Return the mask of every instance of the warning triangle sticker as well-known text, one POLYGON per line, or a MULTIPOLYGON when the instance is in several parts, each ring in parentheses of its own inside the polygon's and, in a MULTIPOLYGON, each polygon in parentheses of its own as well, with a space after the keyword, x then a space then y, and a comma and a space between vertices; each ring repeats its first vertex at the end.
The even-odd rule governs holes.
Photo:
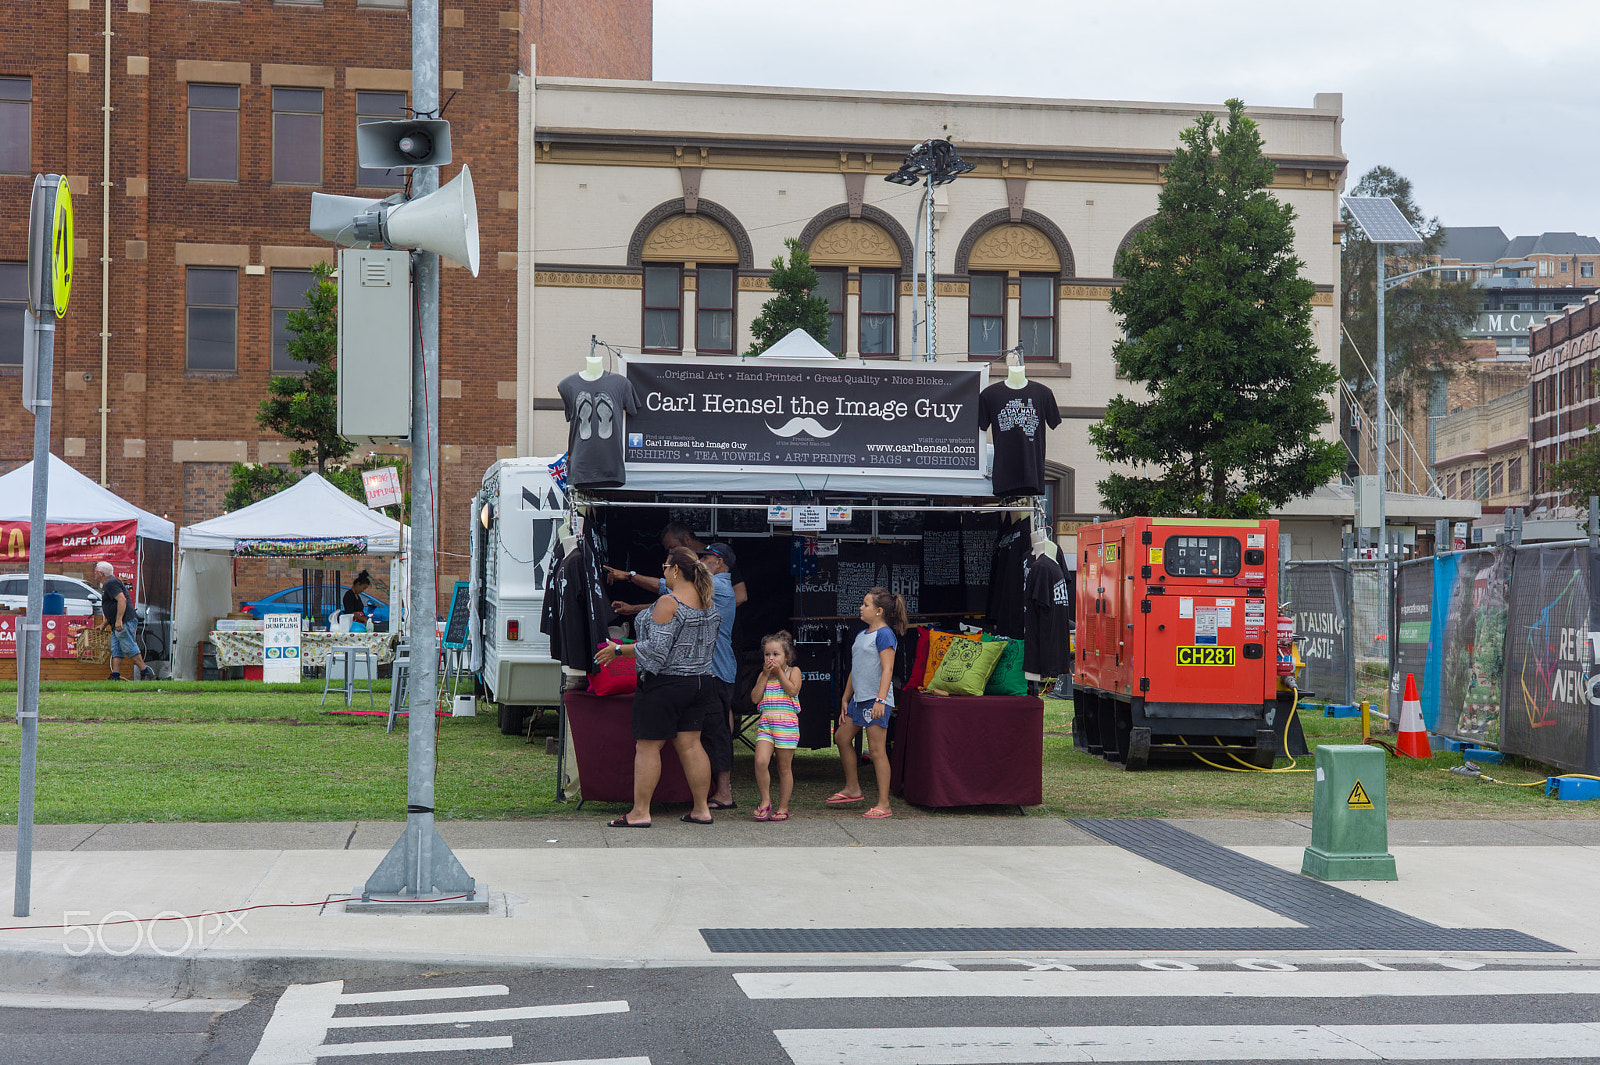
POLYGON ((1363 809, 1370 810, 1375 807, 1359 780, 1357 780, 1347 800, 1347 806, 1351 809, 1363 809))

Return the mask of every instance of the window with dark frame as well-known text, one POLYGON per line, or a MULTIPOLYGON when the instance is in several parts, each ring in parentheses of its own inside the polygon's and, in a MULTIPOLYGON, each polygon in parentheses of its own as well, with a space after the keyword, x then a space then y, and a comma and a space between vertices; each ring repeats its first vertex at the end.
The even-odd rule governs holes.
POLYGON ((189 84, 187 88, 188 114, 188 177, 191 182, 236 183, 239 179, 239 85, 189 84))
POLYGON ((314 275, 310 270, 274 269, 271 274, 272 353, 271 358, 271 372, 276 375, 300 375, 310 370, 313 364, 294 358, 289 352, 289 344, 295 335, 288 328, 288 318, 291 312, 306 309, 305 297, 314 284, 314 275))
POLYGON ((191 371, 212 372, 236 372, 237 366, 238 270, 230 269, 189 267, 186 272, 186 368, 191 371))
POLYGON ((24 327, 27 304, 26 277, 26 263, 0 263, 0 366, 21 366, 23 359, 24 327))
MULTIPOLYGON (((356 123, 402 119, 406 118, 407 93, 402 92, 356 92, 356 123)), ((392 170, 360 167, 358 162, 356 179, 358 185, 371 187, 402 188, 405 180, 405 171, 402 167, 392 170)))
POLYGON ((1507 492, 1516 492, 1522 489, 1522 457, 1513 457, 1507 461, 1507 492))
POLYGON ((1593 262, 1584 262, 1580 264, 1580 276, 1586 278, 1590 278, 1594 277, 1594 266, 1593 262))
POLYGON ((676 352, 682 350, 681 316, 682 302, 681 266, 677 264, 648 264, 644 266, 643 289, 643 351, 676 352))
POLYGON ((840 268, 818 267, 817 271, 819 282, 812 294, 828 301, 829 309, 829 332, 825 347, 836 356, 844 353, 844 326, 847 303, 846 298, 846 269, 840 268))
POLYGON ((1005 317, 1006 277, 1002 274, 974 273, 969 278, 969 356, 977 358, 998 358, 1005 347, 1005 317))
POLYGON ((698 352, 708 354, 734 354, 734 303, 736 287, 733 267, 713 267, 701 265, 697 272, 697 314, 695 347, 698 352))
POLYGON ((1501 495, 1504 491, 1504 464, 1496 463, 1491 467, 1490 484, 1490 495, 1495 496, 1501 495))
POLYGON ((867 356, 894 357, 896 353, 896 312, 898 276, 894 271, 862 269, 861 274, 861 289, 859 319, 860 355, 867 356))
POLYGON ((1019 341, 1024 359, 1051 360, 1055 358, 1055 335, 1057 282, 1054 277, 1024 275, 1019 280, 1019 341))
POLYGON ((0 77, 0 173, 26 174, 31 172, 31 79, 27 77, 0 77))
POLYGON ((317 89, 275 87, 272 91, 273 122, 272 133, 272 180, 273 184, 320 185, 323 180, 323 90, 317 89))

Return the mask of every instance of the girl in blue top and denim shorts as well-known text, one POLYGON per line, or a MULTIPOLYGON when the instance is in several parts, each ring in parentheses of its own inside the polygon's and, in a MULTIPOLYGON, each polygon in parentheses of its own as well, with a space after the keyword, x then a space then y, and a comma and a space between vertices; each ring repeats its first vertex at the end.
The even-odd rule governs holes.
POLYGON ((904 599, 882 587, 875 587, 864 595, 859 615, 868 627, 853 641, 851 671, 845 687, 835 738, 845 776, 845 787, 826 801, 837 806, 862 801, 864 796, 858 777, 858 758, 853 746, 856 735, 865 729, 869 754, 873 765, 878 791, 877 802, 862 815, 869 820, 893 816, 889 804, 890 770, 886 747, 887 728, 895 706, 892 682, 897 635, 905 633, 907 621, 904 599))

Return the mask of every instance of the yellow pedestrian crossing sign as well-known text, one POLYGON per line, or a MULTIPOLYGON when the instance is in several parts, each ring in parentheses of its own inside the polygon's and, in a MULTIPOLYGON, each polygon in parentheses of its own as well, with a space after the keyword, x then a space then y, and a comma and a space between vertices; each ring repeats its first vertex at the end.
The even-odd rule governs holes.
POLYGON ((1352 789, 1347 800, 1347 808, 1354 809, 1372 810, 1374 806, 1370 798, 1358 779, 1352 789))

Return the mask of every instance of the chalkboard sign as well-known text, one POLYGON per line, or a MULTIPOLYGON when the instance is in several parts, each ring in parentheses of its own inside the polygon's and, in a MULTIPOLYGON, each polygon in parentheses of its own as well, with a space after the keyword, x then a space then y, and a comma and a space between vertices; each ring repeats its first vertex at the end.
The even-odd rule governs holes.
POLYGON ((452 650, 462 650, 467 647, 468 635, 470 585, 468 581, 456 581, 453 593, 444 636, 440 643, 442 648, 452 650))

